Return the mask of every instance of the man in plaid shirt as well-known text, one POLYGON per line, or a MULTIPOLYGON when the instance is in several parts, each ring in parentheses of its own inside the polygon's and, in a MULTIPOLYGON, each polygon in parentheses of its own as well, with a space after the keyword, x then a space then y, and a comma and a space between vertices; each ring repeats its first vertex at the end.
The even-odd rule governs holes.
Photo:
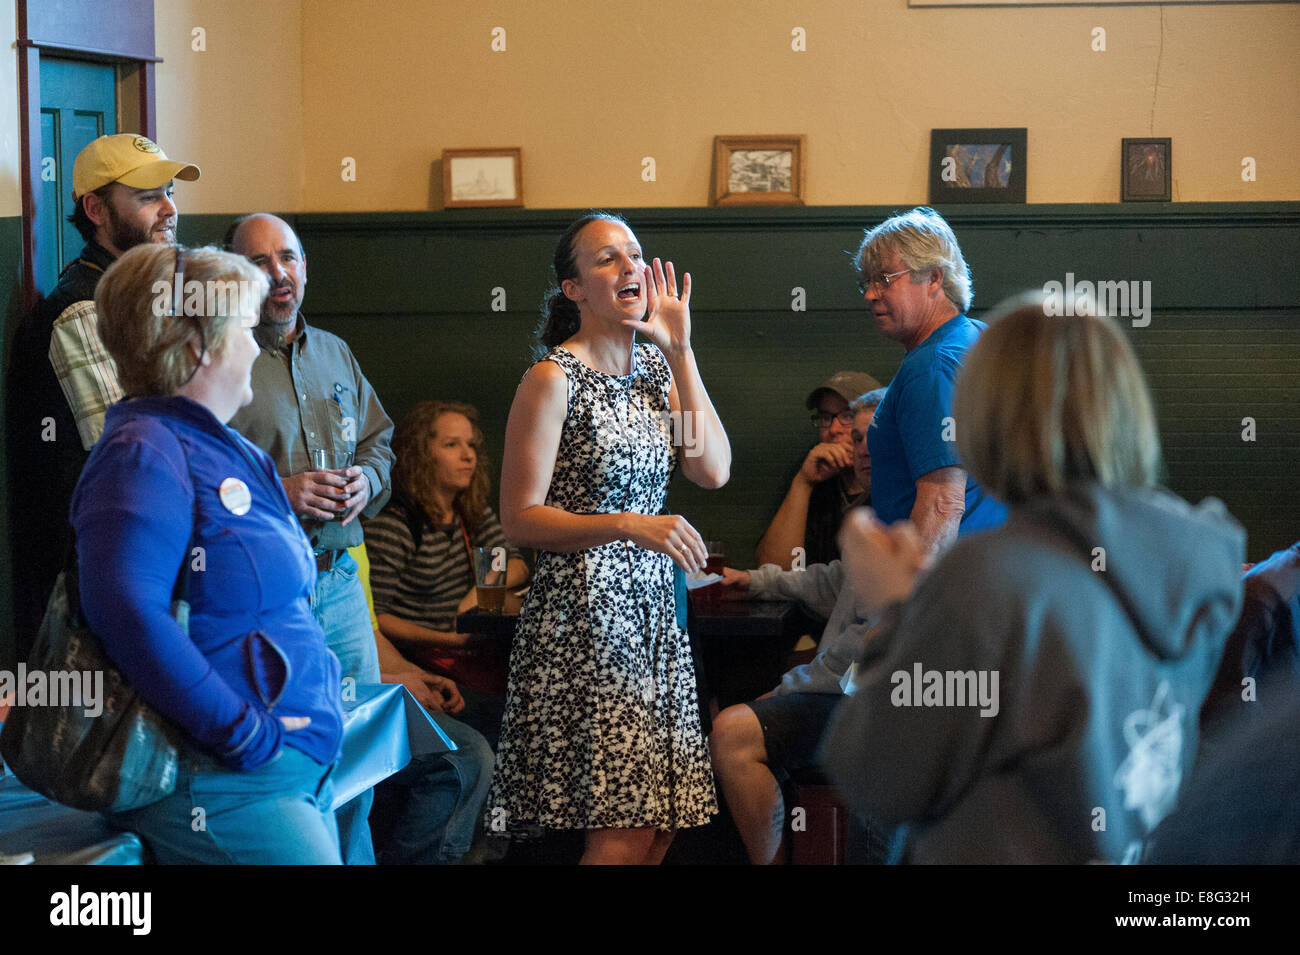
POLYGON ((141 135, 126 133, 99 137, 79 152, 72 171, 75 210, 69 218, 87 242, 79 257, 67 264, 55 288, 40 302, 15 335, 7 414, 13 552, 15 559, 15 617, 18 659, 24 659, 34 637, 56 576, 63 565, 71 537, 67 514, 72 493, 90 449, 101 434, 107 407, 122 397, 115 366, 100 342, 93 298, 100 276, 122 253, 140 243, 175 243, 177 210, 172 198, 173 179, 196 180, 201 172, 196 165, 170 160, 156 144, 141 135))

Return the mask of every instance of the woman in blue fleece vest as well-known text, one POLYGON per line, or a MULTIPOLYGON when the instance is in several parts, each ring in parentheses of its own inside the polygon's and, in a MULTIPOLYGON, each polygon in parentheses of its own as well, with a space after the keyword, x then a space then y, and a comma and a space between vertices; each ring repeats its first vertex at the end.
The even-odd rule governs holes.
POLYGON ((263 272, 239 257, 214 250, 146 244, 126 252, 105 274, 95 294, 100 331, 128 398, 108 409, 106 426, 78 482, 72 505, 84 615, 114 662, 143 699, 185 734, 175 792, 157 803, 114 817, 113 821, 142 835, 162 863, 340 863, 329 777, 343 738, 339 669, 307 604, 316 572, 311 550, 266 454, 226 426, 233 413, 251 401, 250 370, 259 350, 251 334, 268 288, 263 272), (184 561, 191 562, 189 635, 168 612, 173 589, 184 561), (177 284, 188 294, 171 296, 177 284))

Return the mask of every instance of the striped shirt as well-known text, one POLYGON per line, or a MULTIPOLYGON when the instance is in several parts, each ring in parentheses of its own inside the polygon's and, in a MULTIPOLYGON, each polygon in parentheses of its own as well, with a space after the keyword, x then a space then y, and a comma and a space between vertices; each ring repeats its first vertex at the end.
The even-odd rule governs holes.
MULTIPOLYGON (((403 509, 390 505, 365 525, 365 542, 370 561, 370 577, 376 615, 387 614, 437 631, 454 632, 457 610, 461 601, 475 584, 459 523, 444 525, 425 525, 417 552, 403 509)), ((471 546, 506 547, 509 558, 520 558, 518 551, 507 543, 497 517, 490 507, 485 507, 483 521, 478 531, 470 537, 471 546)))

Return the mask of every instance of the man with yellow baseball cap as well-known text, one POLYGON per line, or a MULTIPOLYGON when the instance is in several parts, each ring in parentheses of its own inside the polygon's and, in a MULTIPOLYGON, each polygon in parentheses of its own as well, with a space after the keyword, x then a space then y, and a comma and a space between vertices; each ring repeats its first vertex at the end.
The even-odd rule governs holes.
MULTIPOLYGON (((88 243, 95 244, 115 258, 135 245, 147 242, 173 242, 177 212, 171 197, 172 179, 197 180, 201 172, 197 166, 168 159, 164 152, 147 137, 127 133, 100 137, 85 147, 75 159, 73 174, 73 196, 75 207, 70 219, 88 243)), ((60 279, 60 289, 68 275, 67 270, 60 279)))
POLYGON ((74 200, 114 182, 133 188, 150 189, 164 185, 170 180, 178 178, 187 181, 199 179, 200 171, 197 165, 170 160, 157 145, 145 137, 136 134, 125 133, 100 137, 89 144, 79 153, 75 161, 73 174, 74 200))
POLYGON ((87 242, 80 255, 65 267, 56 286, 19 328, 13 344, 8 409, 11 505, 20 660, 30 646, 71 537, 67 514, 72 493, 89 451, 101 433, 107 407, 122 397, 115 365, 100 342, 93 298, 101 274, 125 251, 144 242, 174 243, 177 213, 172 197, 172 180, 198 180, 198 166, 169 159, 153 141, 138 134, 125 133, 96 138, 77 155, 72 173, 75 208, 69 218, 87 242))

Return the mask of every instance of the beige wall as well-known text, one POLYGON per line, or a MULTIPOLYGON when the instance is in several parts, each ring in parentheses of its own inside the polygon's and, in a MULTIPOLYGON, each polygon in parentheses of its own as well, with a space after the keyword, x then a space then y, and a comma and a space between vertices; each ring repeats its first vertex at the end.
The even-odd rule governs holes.
POLYGON ((303 26, 303 124, 305 131, 303 210, 428 209, 431 165, 444 147, 520 145, 525 151, 525 198, 531 207, 701 205, 707 203, 712 137, 719 133, 805 133, 808 138, 807 197, 811 204, 907 203, 926 200, 929 129, 933 127, 1028 126, 1030 203, 1117 201, 1120 137, 1173 136, 1176 201, 1300 199, 1300 128, 1293 109, 1300 96, 1295 50, 1300 46, 1300 7, 1278 5, 991 9, 909 9, 903 0, 832 0, 796 5, 770 0, 659 0, 651 5, 613 0, 567 0, 562 4, 391 1, 358 13, 352 0, 313 0, 303 26), (357 159, 358 181, 343 182, 338 171, 344 155, 357 159), (1257 159, 1259 182, 1241 182, 1241 157, 1257 159), (490 30, 506 27, 507 52, 490 51, 490 30), (658 182, 641 181, 641 158, 656 158, 658 182), (791 51, 791 28, 807 30, 807 53, 791 51), (1091 29, 1107 30, 1107 52, 1091 52, 1091 29))
POLYGON ((20 187, 21 161, 19 146, 19 123, 17 89, 16 10, 14 0, 0 0, 0 76, 3 80, 0 84, 0 217, 20 216, 22 212, 20 187))
POLYGON ((302 109, 302 72, 301 3, 294 0, 155 0, 156 50, 164 61, 157 66, 157 97, 158 141, 169 155, 197 163, 203 171, 199 182, 178 184, 177 197, 182 213, 227 213, 256 208, 297 211, 302 204, 304 143, 302 109), (195 27, 205 30, 205 51, 193 50, 195 27))
MULTIPOLYGON (((199 183, 179 183, 177 196, 182 212, 225 212, 256 207, 295 210, 301 205, 303 160, 300 1, 290 0, 155 0, 156 51, 164 61, 157 66, 158 139, 169 154, 199 163, 204 173, 199 183), (192 50, 192 28, 206 29, 206 53, 192 50)), ((18 216, 21 212, 15 1, 0 0, 0 137, 0 216, 18 216)), ((135 129, 135 121, 123 117, 123 132, 135 129)), ((133 86, 123 94, 134 98, 133 86)))
POLYGON ((1300 129, 1293 105, 1300 100, 1300 7, 1293 5, 909 9, 904 0, 827 0, 794 6, 775 0, 658 0, 653 5, 617 0, 484 4, 470 0, 386 0, 363 8, 352 0, 170 0, 157 3, 160 139, 169 151, 201 163, 205 175, 184 200, 190 212, 230 212, 256 207, 307 211, 426 210, 441 194, 435 161, 447 147, 523 146, 528 207, 706 205, 714 134, 804 132, 808 138, 807 198, 810 204, 903 204, 926 200, 929 129, 933 127, 1027 126, 1029 130, 1029 202, 1116 202, 1120 137, 1173 136, 1175 201, 1300 200, 1300 129), (207 53, 189 49, 194 25, 207 28, 207 53), (1241 182, 1242 157, 1257 160, 1258 182, 1241 182), (806 29, 807 53, 791 51, 791 28, 806 29), (489 49, 494 26, 506 27, 506 53, 489 49), (657 182, 641 181, 641 159, 656 159, 657 182), (1091 30, 1106 29, 1107 52, 1091 51, 1091 30), (356 159, 357 181, 341 179, 343 157, 356 159))
MULTIPOLYGON (((227 213, 256 207, 298 211, 427 209, 441 195, 434 162, 447 147, 518 145, 525 149, 525 195, 529 207, 706 205, 714 134, 804 132, 808 138, 807 197, 811 204, 899 204, 924 201, 930 127, 1020 125, 1029 127, 1029 202, 1110 202, 1118 197, 1119 138, 1144 135, 1173 136, 1176 201, 1300 200, 1300 129, 1293 104, 1300 100, 1300 5, 909 9, 903 0, 821 0, 794 13, 777 0, 660 0, 652 7, 619 0, 487 5, 466 0, 387 0, 361 11, 353 0, 168 0, 156 4, 159 139, 170 153, 200 163, 205 175, 180 193, 184 212, 227 213), (1090 31, 1098 25, 1107 30, 1107 53, 1092 53, 1090 31), (1243 156, 1257 159, 1258 182, 1240 181, 1243 156), (348 155, 357 161, 357 182, 342 181, 339 163, 348 155), (493 26, 506 27, 506 53, 490 51, 493 26), (807 31, 807 53, 790 50, 790 29, 807 31), (656 159, 657 182, 641 181, 643 156, 656 159), (206 30, 206 52, 192 50, 192 28, 206 30)), ((0 217, 20 214, 14 1, 0 2, 0 217)))

